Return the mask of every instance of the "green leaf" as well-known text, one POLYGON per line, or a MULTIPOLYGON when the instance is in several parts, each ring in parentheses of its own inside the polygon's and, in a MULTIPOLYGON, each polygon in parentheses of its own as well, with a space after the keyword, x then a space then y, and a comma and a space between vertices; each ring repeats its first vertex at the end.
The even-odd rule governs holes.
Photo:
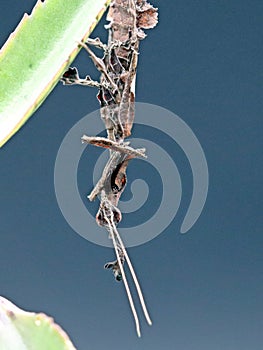
POLYGON ((42 313, 27 312, 19 308, 3 297, 0 297, 0 350, 48 350, 46 349, 55 350, 76 350, 66 333, 57 325, 53 321, 53 319, 42 313))
POLYGON ((25 14, 15 31, 10 36, 0 52, 0 148, 11 138, 42 103, 55 86, 64 72, 72 62, 80 50, 78 42, 87 39, 108 6, 111 0, 76 0, 72 1, 58 0, 47 0, 43 2, 39 0, 30 15, 25 14))

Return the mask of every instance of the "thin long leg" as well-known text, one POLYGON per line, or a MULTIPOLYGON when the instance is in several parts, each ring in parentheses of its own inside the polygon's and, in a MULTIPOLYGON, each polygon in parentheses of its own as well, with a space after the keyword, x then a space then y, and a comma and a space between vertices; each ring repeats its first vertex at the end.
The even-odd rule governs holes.
POLYGON ((92 51, 86 44, 82 42, 78 42, 89 54, 91 58, 94 63, 95 67, 103 74, 111 85, 114 91, 116 91, 118 90, 118 86, 117 86, 109 75, 107 71, 107 69, 102 59, 96 56, 92 51))
POLYGON ((85 43, 89 45, 91 45, 101 49, 104 51, 108 50, 107 49, 107 45, 103 44, 99 38, 98 37, 94 39, 90 38, 88 38, 85 43))

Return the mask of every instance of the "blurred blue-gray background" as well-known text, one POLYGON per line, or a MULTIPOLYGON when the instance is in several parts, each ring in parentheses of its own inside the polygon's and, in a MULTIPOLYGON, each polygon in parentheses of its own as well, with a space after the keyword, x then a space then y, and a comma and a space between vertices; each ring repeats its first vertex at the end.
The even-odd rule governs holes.
MULTIPOLYGON (((183 180, 183 199, 177 216, 168 228, 155 239, 144 245, 129 249, 130 256, 138 273, 154 323, 151 329, 142 322, 142 339, 137 338, 123 285, 116 283, 110 272, 102 270, 104 263, 114 258, 113 251, 84 240, 70 228, 58 208, 53 183, 54 164, 59 146, 68 130, 82 117, 98 108, 95 90, 82 87, 66 87, 59 84, 32 118, 0 151, 0 293, 24 309, 47 312, 69 333, 78 350, 94 349, 211 350, 261 350, 263 346, 263 295, 262 174, 262 112, 263 52, 262 29, 263 3, 259 0, 182 1, 165 1, 155 0, 154 5, 159 8, 160 23, 141 44, 136 94, 137 101, 157 104, 176 113, 191 127, 203 147, 209 167, 210 185, 206 206, 198 221, 186 235, 180 235, 179 230, 191 198, 192 188, 191 169, 179 147, 174 144, 174 158, 183 180)), ((25 12, 31 13, 34 1, 3 0, 1 4, 0 25, 0 42, 2 46, 25 12)), ((98 76, 87 54, 82 51, 75 63, 82 75, 98 76)), ((79 175, 83 200, 91 188, 91 180, 79 175)), ((142 173, 134 162, 128 176, 130 182, 142 173)), ((105 17, 92 36, 100 35, 105 42, 107 33, 103 28, 105 17)), ((99 154, 91 147, 89 152, 93 152, 93 161, 99 154)), ((158 176, 151 177, 148 168, 148 179, 158 181, 158 176)), ((93 206, 96 213, 98 201, 93 206)), ((158 183, 153 183, 158 192, 158 183)))

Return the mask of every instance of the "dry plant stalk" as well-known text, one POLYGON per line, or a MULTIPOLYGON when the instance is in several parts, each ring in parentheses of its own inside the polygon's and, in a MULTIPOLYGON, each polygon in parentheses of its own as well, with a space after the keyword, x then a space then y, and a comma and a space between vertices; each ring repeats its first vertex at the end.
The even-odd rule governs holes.
POLYGON ((108 138, 82 136, 82 142, 110 149, 110 157, 98 182, 88 197, 92 201, 100 195, 100 206, 96 218, 98 225, 105 227, 109 234, 109 238, 112 239, 116 255, 116 261, 105 264, 105 268, 112 270, 117 281, 123 280, 135 322, 138 336, 140 336, 140 324, 124 270, 125 261, 128 266, 137 290, 144 314, 148 324, 152 324, 149 314, 147 310, 141 289, 125 247, 116 227, 121 219, 121 211, 117 208, 118 202, 126 184, 126 169, 129 161, 135 157, 145 157, 145 149, 134 149, 129 146, 129 142, 124 142, 125 138, 131 135, 131 131, 134 119, 135 83, 140 40, 144 39, 146 36, 143 30, 153 28, 157 23, 157 10, 145 0, 113 0, 110 5, 107 19, 110 23, 106 27, 109 32, 107 45, 103 44, 99 38, 93 39, 88 39, 87 43, 79 43, 86 49, 95 65, 101 73, 100 82, 93 81, 89 76, 81 79, 76 68, 70 68, 62 77, 63 83, 68 85, 77 84, 99 88, 97 97, 100 103, 101 117, 106 127, 108 138), (103 58, 97 57, 90 48, 89 44, 105 51, 103 58))

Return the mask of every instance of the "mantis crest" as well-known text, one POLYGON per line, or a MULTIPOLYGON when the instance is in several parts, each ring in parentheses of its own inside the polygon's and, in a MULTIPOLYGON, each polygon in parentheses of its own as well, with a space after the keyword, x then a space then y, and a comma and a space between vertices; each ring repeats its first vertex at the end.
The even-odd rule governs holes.
POLYGON ((70 68, 64 74, 61 80, 66 85, 76 84, 98 88, 97 98, 100 104, 100 113, 107 132, 107 138, 83 135, 82 142, 109 149, 111 154, 98 182, 87 198, 92 201, 99 197, 100 205, 96 217, 97 224, 105 228, 109 233, 109 238, 112 239, 117 260, 105 264, 105 269, 111 269, 117 281, 123 280, 135 322, 137 334, 141 335, 139 321, 124 269, 125 262, 127 264, 136 287, 143 311, 148 324, 152 324, 138 280, 122 240, 116 227, 122 218, 121 213, 117 206, 121 195, 126 185, 126 169, 130 160, 136 157, 146 158, 145 148, 135 149, 129 146, 129 142, 124 141, 126 137, 130 136, 135 114, 135 83, 140 41, 146 37, 143 29, 153 28, 157 23, 158 14, 156 9, 145 0, 112 0, 107 17, 109 24, 105 26, 108 31, 108 44, 103 44, 99 38, 93 39, 88 39, 86 43, 79 43, 88 53, 96 67, 102 75, 99 82, 92 80, 90 76, 81 79, 76 68, 70 68), (99 58, 91 50, 90 45, 103 50, 103 57, 99 58))

